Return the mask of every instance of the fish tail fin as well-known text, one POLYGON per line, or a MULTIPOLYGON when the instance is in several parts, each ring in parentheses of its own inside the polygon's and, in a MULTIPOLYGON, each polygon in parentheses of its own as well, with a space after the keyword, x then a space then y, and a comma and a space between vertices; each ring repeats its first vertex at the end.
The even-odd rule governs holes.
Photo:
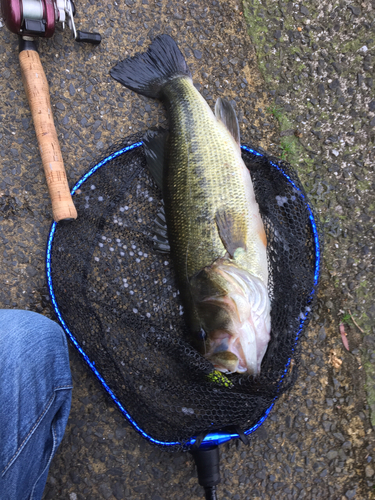
POLYGON ((148 97, 156 98, 160 98, 163 87, 168 80, 181 76, 186 76, 191 78, 191 74, 188 68, 185 60, 175 41, 168 35, 163 34, 155 38, 146 52, 138 54, 136 56, 128 58, 119 63, 110 70, 110 74, 114 79, 135 92, 148 97))

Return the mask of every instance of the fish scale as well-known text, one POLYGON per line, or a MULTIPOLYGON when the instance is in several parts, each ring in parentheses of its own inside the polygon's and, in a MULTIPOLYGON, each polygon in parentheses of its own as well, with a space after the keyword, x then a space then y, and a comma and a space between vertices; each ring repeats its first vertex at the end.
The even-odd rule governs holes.
POLYGON ((227 253, 220 238, 214 216, 221 209, 239 216, 235 223, 241 227, 241 231, 246 237, 247 256, 240 261, 247 270, 264 280, 264 273, 254 243, 255 238, 249 230, 251 226, 251 215, 247 207, 245 188, 239 171, 243 164, 238 147, 234 142, 228 131, 216 118, 204 99, 187 78, 175 78, 164 89, 163 99, 166 104, 170 118, 170 147, 164 196, 168 221, 168 232, 178 268, 185 270, 185 280, 227 253))

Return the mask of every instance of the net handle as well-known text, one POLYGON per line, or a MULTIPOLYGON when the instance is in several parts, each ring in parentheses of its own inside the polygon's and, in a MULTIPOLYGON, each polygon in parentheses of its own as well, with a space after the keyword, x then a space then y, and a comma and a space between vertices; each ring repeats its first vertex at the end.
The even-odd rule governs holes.
POLYGON ((204 487, 206 500, 217 500, 216 491, 216 485, 221 482, 219 462, 220 462, 219 448, 217 445, 209 448, 198 448, 197 450, 191 451, 197 468, 198 480, 199 484, 204 487))
POLYGON ((206 487, 204 488, 205 492, 205 496, 206 500, 217 500, 216 490, 216 486, 211 486, 213 487, 206 487))

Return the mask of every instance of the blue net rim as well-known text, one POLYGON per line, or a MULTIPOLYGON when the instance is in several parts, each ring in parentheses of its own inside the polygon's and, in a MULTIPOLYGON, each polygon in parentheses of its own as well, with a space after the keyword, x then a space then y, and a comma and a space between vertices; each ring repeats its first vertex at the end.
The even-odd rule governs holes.
MULTIPOLYGON (((165 447, 174 447, 178 446, 184 449, 190 449, 198 438, 193 437, 187 442, 183 442, 172 441, 166 442, 155 439, 144 431, 141 428, 130 415, 107 384, 97 369, 94 361, 91 361, 74 336, 66 324, 59 309, 55 296, 53 286, 51 264, 51 255, 55 231, 58 223, 53 222, 49 233, 46 254, 46 271, 48 288, 54 311, 62 326, 73 344, 121 412, 135 429, 139 433, 151 443, 165 447)), ((285 177, 292 185, 304 201, 307 210, 309 214, 315 245, 315 257, 314 284, 310 296, 311 301, 318 285, 321 254, 321 247, 318 234, 317 224, 312 210, 303 192, 283 170, 280 166, 270 160, 269 163, 285 176, 285 177)), ((132 144, 113 153, 102 160, 92 167, 75 185, 71 191, 72 197, 83 183, 100 168, 107 164, 110 161, 132 150, 142 146, 144 142, 140 141, 132 144)), ((207 433, 200 445, 201 448, 208 447, 221 444, 234 439, 240 438, 240 434, 234 433, 218 432, 207 433)), ((244 431, 244 435, 248 436, 259 428, 267 418, 271 411, 277 398, 277 396, 256 424, 244 431)), ((261 157, 265 155, 246 145, 240 145, 243 150, 255 156, 261 157)), ((300 334, 307 319, 307 315, 300 319, 300 323, 295 340, 295 345, 297 344, 300 334)), ((292 358, 290 357, 285 367, 284 376, 287 372, 292 358)))

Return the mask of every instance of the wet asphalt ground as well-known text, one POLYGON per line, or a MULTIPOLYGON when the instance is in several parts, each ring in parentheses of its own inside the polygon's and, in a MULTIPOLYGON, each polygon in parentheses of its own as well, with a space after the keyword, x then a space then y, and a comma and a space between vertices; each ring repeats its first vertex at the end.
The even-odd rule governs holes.
MULTIPOLYGON (((104 39, 99 47, 77 45, 67 32, 56 32, 52 39, 39 42, 39 53, 50 85, 51 101, 70 185, 74 184, 111 143, 133 133, 166 122, 163 108, 157 103, 135 95, 112 80, 107 73, 118 60, 146 48, 155 35, 166 32, 175 38, 184 54, 196 84, 212 108, 218 96, 226 96, 235 104, 244 144, 249 141, 294 164, 321 219, 325 235, 325 248, 318 305, 302 343, 302 358, 298 383, 277 402, 268 420, 252 435, 249 447, 233 441, 220 447, 222 483, 217 489, 220 499, 367 499, 374 496, 375 469, 373 459, 375 442, 371 424, 375 401, 375 373, 372 368, 375 356, 373 288, 374 284, 374 184, 373 161, 375 115, 373 63, 375 3, 312 1, 304 4, 263 1, 197 3, 178 1, 125 0, 127 1, 77 1, 77 28, 101 33, 104 39), (350 351, 345 350, 339 332, 340 321, 344 324, 350 351)), ((75 351, 71 348, 71 362, 74 384, 72 409, 65 436, 51 467, 43 499, 96 500, 145 499, 158 500, 203 498, 203 493, 195 477, 193 462, 188 454, 171 454, 153 447, 137 434, 114 407, 75 351)), ((2 286, 0 292, 0 307, 30 309, 54 318, 49 300, 44 271, 45 247, 51 221, 50 205, 31 117, 20 76, 17 37, 0 26, 0 225, 2 286)))

